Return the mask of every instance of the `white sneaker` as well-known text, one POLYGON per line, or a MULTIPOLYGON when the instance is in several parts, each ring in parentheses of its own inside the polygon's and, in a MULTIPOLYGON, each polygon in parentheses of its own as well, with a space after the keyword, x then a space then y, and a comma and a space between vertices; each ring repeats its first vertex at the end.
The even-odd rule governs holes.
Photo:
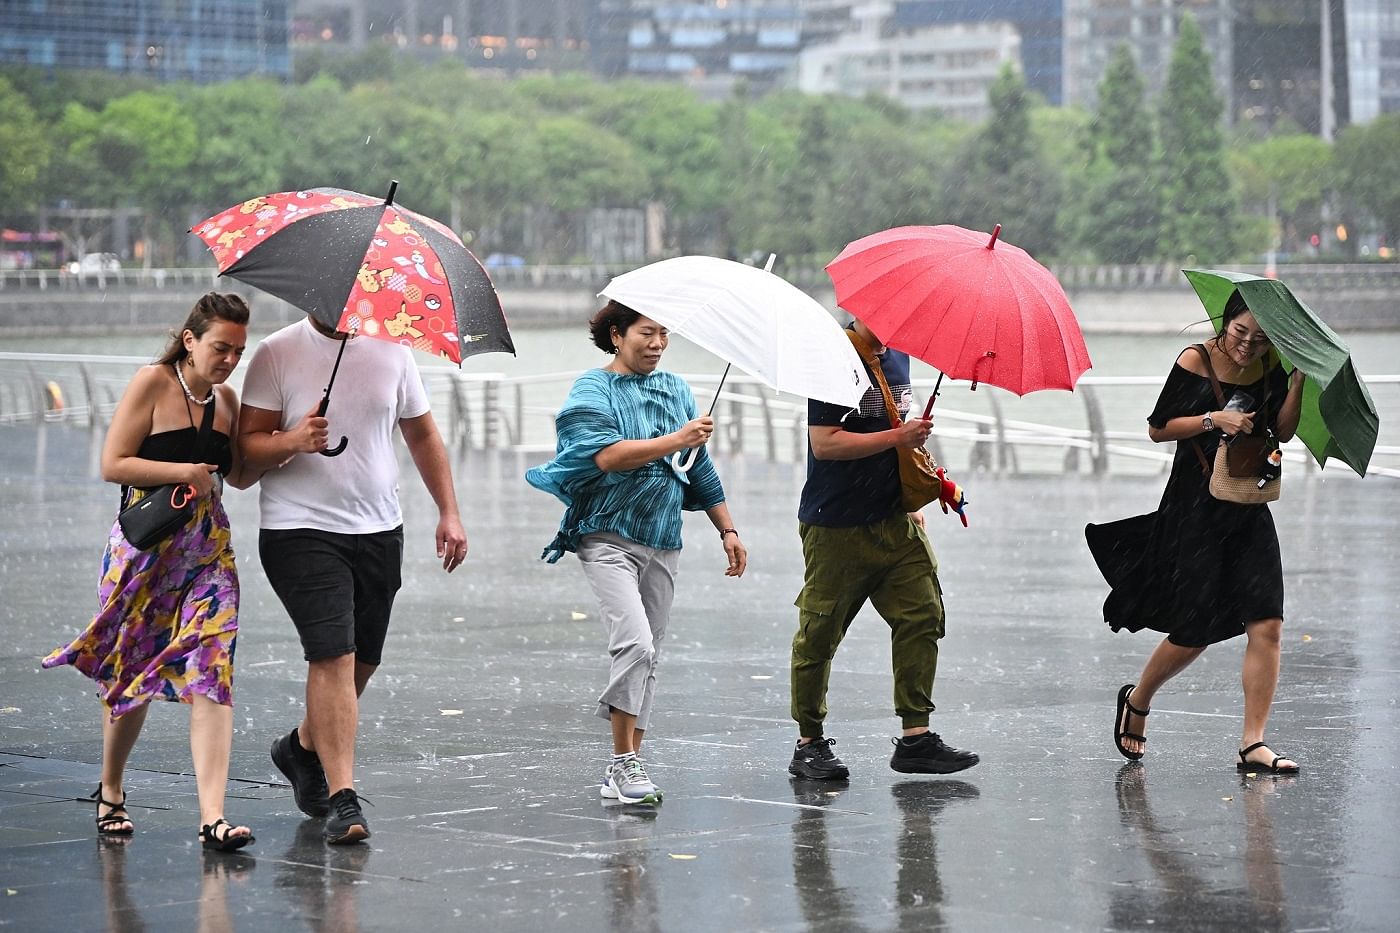
POLYGON ((650 780, 644 767, 636 756, 631 756, 609 766, 605 776, 605 783, 600 789, 600 794, 607 799, 616 799, 623 803, 636 804, 652 804, 660 802, 662 794, 650 780))

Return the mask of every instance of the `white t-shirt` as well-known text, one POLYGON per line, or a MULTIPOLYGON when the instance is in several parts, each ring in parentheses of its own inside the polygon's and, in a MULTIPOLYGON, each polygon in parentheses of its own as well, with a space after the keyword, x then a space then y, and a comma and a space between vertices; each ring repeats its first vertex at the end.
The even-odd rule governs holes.
MULTIPOLYGON (((392 435, 400 419, 418 417, 430 411, 429 400, 409 348, 361 336, 349 340, 332 391, 326 416, 329 422, 329 445, 334 448, 343 434, 348 438, 348 447, 337 458, 301 452, 283 467, 270 469, 259 480, 262 529, 312 529, 345 534, 363 534, 391 530, 403 523, 398 497, 398 464, 392 435)), ((277 331, 260 342, 249 362, 243 386, 243 404, 282 413, 280 430, 289 430, 320 403, 342 342, 319 333, 306 319, 277 331)))

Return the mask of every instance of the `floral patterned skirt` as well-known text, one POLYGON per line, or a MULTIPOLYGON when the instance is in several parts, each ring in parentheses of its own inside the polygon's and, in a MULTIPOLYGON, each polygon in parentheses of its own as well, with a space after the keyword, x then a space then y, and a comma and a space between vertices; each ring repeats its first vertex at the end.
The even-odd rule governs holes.
MULTIPOLYGON (((217 491, 199 498, 195 515, 188 524, 153 551, 138 550, 124 538, 119 523, 114 522, 103 559, 98 614, 72 642, 55 650, 41 662, 46 669, 68 664, 98 683, 98 694, 114 719, 156 698, 189 703, 197 693, 223 705, 232 705, 232 674, 238 622, 239 586, 228 520, 217 491)), ((140 498, 140 490, 133 490, 128 504, 140 498)))

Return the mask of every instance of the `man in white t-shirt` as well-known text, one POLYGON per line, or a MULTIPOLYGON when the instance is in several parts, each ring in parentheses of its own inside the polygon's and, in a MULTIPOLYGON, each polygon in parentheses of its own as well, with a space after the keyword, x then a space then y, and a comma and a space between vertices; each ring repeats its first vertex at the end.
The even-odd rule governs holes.
POLYGON ((242 456, 251 469, 264 471, 260 484, 260 556, 264 571, 296 627, 308 666, 305 715, 299 726, 272 744, 272 760, 291 782, 298 807, 311 817, 328 817, 323 834, 330 844, 356 843, 370 836, 354 787, 353 770, 359 696, 380 662, 394 597, 400 585, 403 537, 393 430, 398 426, 426 487, 439 509, 435 550, 449 573, 464 561, 468 545, 459 514, 448 457, 410 348, 368 338, 348 337, 326 418, 315 414, 345 336, 308 317, 263 339, 248 365, 238 426, 242 456), (335 457, 320 456, 332 432, 349 440, 343 453, 335 457))

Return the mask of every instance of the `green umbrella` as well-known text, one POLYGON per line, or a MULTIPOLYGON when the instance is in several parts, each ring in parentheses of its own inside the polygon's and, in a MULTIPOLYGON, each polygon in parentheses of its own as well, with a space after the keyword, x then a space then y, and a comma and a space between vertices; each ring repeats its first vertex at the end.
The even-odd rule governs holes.
POLYGON ((1218 270, 1183 270, 1218 330, 1227 300, 1236 289, 1290 370, 1296 365, 1306 374, 1300 421, 1297 434, 1321 466, 1331 457, 1339 458, 1364 477, 1378 436, 1379 419, 1368 389, 1355 369, 1346 343, 1279 281, 1250 274, 1218 270))

